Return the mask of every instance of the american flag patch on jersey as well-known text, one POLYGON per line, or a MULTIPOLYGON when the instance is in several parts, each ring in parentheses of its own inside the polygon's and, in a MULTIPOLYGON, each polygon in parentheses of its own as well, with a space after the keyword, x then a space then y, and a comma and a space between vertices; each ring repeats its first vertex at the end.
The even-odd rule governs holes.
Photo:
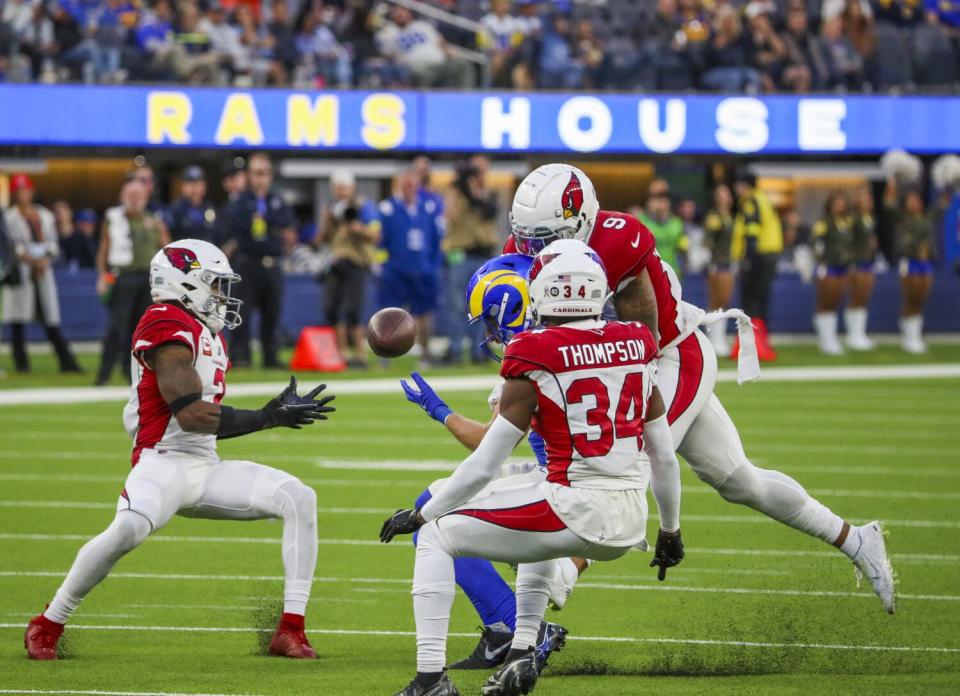
POLYGON ((568 274, 562 274, 557 276, 557 282, 563 283, 567 283, 572 282, 572 276, 568 274))

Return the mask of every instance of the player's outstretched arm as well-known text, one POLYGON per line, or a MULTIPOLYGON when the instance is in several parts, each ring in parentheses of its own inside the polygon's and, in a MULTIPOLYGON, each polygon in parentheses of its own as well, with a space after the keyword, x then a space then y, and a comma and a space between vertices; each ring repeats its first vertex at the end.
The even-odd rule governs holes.
POLYGON ((419 510, 399 510, 384 522, 380 534, 381 541, 388 542, 397 534, 411 533, 424 523, 436 518, 465 503, 495 477, 503 464, 527 429, 537 405, 537 395, 531 383, 525 379, 508 379, 501 399, 501 410, 476 450, 460 464, 440 491, 419 510))
POLYGON ((679 463, 676 456, 663 401, 659 389, 655 386, 648 403, 647 415, 644 424, 644 449, 649 458, 651 466, 651 484, 660 516, 660 524, 654 557, 650 563, 651 567, 659 566, 658 579, 664 581, 667 569, 681 562, 684 556, 683 546, 680 534, 680 509, 681 489, 679 463))
POLYGON ((335 408, 328 405, 334 396, 318 397, 326 385, 321 385, 303 397, 297 396, 295 379, 277 396, 260 409, 251 410, 237 409, 204 401, 202 397, 203 387, 201 380, 193 365, 193 356, 190 349, 180 344, 171 343, 159 346, 145 355, 148 366, 155 372, 160 392, 180 426, 186 432, 216 434, 220 439, 234 437, 273 427, 285 427, 297 429, 318 420, 325 420, 335 408))
POLYGON ((645 324, 653 334, 655 341, 659 343, 657 300, 648 270, 644 268, 631 282, 614 296, 614 307, 619 319, 623 321, 636 321, 645 324))
POLYGON ((408 400, 420 406, 428 416, 444 425, 447 429, 459 442, 472 451, 478 447, 491 423, 484 424, 456 413, 443 401, 427 381, 417 372, 412 372, 411 377, 413 384, 401 379, 401 385, 408 400))

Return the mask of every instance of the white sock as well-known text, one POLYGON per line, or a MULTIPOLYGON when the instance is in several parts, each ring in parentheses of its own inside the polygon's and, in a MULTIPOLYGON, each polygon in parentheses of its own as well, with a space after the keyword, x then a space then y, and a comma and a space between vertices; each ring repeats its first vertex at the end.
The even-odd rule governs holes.
POLYGON ((840 549, 843 553, 852 559, 856 553, 860 550, 862 543, 861 535, 859 527, 850 524, 849 532, 843 543, 841 544, 840 549))
POLYGON ((848 341, 853 342, 863 342, 866 338, 866 325, 867 313, 865 308, 849 308, 845 310, 844 317, 848 341))
POLYGON ((431 673, 442 671, 446 663, 446 645, 451 609, 455 594, 455 575, 453 558, 443 547, 440 533, 436 523, 429 523, 421 528, 417 542, 412 594, 417 636, 417 671, 431 673))
POLYGON ((728 349, 726 335, 726 321, 718 321, 706 326, 710 342, 718 353, 726 353, 728 349))
POLYGON ((516 585, 516 626, 511 649, 527 649, 536 645, 537 636, 548 603, 550 578, 555 571, 554 561, 547 561, 537 563, 519 564, 516 585))
POLYGON ((272 495, 279 501, 280 513, 283 522, 282 555, 285 572, 284 597, 284 612, 305 615, 307 605, 310 595, 316 563, 318 542, 317 538, 316 499, 314 490, 297 481, 287 481, 279 486, 272 495))
POLYGON ((819 312, 814 315, 814 323, 818 339, 820 350, 824 352, 830 352, 834 350, 837 337, 837 316, 835 312, 819 312))
POLYGON ((78 553, 70 570, 44 614, 49 620, 62 624, 67 622, 85 596, 108 575, 117 561, 147 538, 152 530, 150 522, 138 513, 123 509, 116 516, 106 530, 86 543, 78 553))

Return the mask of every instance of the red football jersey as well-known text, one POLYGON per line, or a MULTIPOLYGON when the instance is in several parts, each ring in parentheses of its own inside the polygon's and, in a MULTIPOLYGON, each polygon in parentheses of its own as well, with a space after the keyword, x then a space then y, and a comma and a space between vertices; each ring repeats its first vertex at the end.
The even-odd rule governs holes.
POLYGON ((651 365, 659 349, 647 326, 634 322, 609 322, 588 320, 566 325, 542 327, 519 334, 507 345, 501 369, 503 378, 527 377, 535 384, 538 396, 538 405, 532 426, 546 442, 548 481, 566 486, 614 489, 634 489, 646 486, 649 474, 643 447, 643 426, 648 400, 654 385, 651 365))
MULTIPOLYGON (((654 236, 646 226, 635 217, 626 213, 611 211, 599 211, 588 243, 603 261, 610 290, 615 294, 631 279, 647 268, 658 304, 658 328, 661 349, 670 344, 683 332, 683 322, 680 315, 681 289, 680 282, 672 268, 662 260, 656 252, 654 236)), ((503 253, 518 253, 512 236, 504 246, 503 253)))
POLYGON ((216 436, 211 434, 189 433, 181 429, 160 392, 155 374, 148 366, 143 358, 145 352, 162 344, 178 343, 189 347, 193 354, 193 363, 203 385, 202 399, 218 404, 226 392, 225 376, 229 366, 225 343, 194 316, 179 306, 164 303, 151 305, 140 320, 135 330, 132 343, 132 372, 134 379, 130 399, 123 412, 124 426, 133 440, 132 464, 136 465, 143 449, 156 448, 202 458, 216 458, 216 436))

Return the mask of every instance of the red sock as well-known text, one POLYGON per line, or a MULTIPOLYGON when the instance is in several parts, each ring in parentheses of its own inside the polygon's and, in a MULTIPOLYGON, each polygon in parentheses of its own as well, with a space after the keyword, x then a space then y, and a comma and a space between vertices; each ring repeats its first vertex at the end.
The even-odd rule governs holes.
POLYGON ((305 617, 301 615, 290 613, 283 613, 280 621, 281 625, 300 631, 304 630, 304 623, 305 617))

